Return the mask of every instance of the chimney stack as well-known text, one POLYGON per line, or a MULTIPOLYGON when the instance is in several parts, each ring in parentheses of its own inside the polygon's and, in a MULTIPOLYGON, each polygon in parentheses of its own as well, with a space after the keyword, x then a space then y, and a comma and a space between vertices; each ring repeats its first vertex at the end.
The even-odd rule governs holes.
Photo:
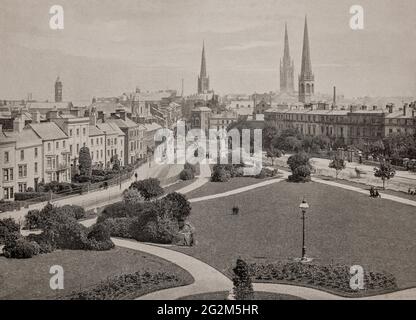
POLYGON ((102 111, 98 111, 98 115, 97 119, 102 121, 103 124, 105 121, 105 113, 102 111))
POLYGON ((407 116, 408 106, 408 105, 406 102, 403 107, 403 116, 407 116))
POLYGON ((22 132, 25 125, 25 123, 22 116, 20 115, 14 119, 13 124, 13 130, 16 132, 22 132))
POLYGON ((333 103, 332 108, 334 109, 336 106, 336 86, 334 86, 333 89, 333 103))
POLYGON ((32 111, 31 113, 32 123, 40 123, 40 112, 38 111, 32 111))

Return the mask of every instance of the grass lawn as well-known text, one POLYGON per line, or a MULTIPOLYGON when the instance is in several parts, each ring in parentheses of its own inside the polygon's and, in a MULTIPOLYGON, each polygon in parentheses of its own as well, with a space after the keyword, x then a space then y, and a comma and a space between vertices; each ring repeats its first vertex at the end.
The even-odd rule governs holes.
MULTIPOLYGON (((177 266, 155 256, 123 248, 116 248, 109 251, 76 251, 68 250, 58 251, 48 254, 36 256, 30 259, 17 260, 0 257, 0 299, 53 299, 59 296, 67 295, 76 290, 89 288, 110 277, 127 273, 142 272, 148 271, 152 273, 159 272, 166 272, 173 273, 183 280, 181 285, 191 284, 194 280, 190 274, 177 266), (52 265, 61 265, 64 270, 64 290, 54 291, 49 288, 49 281, 52 276, 49 272, 52 265)), ((137 292, 138 297, 153 290, 146 292, 137 292)))
MULTIPOLYGON (((279 294, 266 292, 256 291, 254 294, 254 300, 303 300, 303 299, 295 296, 283 294, 279 294)), ((177 300, 226 300, 229 294, 229 292, 211 292, 213 293, 208 293, 200 294, 184 297, 177 300)))
POLYGON ((236 177, 227 182, 208 182, 201 187, 188 193, 187 198, 189 199, 226 192, 231 190, 243 187, 252 185, 258 183, 260 183, 269 179, 259 179, 251 177, 236 177))
POLYGON ((282 182, 229 197, 193 203, 190 219, 196 228, 196 238, 198 242, 196 247, 176 249, 203 260, 228 275, 236 260, 239 256, 253 262, 266 262, 291 259, 301 255, 301 235, 302 229, 301 215, 298 207, 304 195, 310 206, 306 221, 306 239, 307 255, 315 258, 318 263, 338 263, 346 265, 353 265, 357 264, 374 271, 385 271, 394 274, 400 288, 416 286, 416 265, 415 242, 416 219, 414 207, 404 205, 383 199, 371 199, 365 195, 317 183, 300 184, 286 182, 282 182), (231 207, 236 204, 240 207, 240 215, 231 215, 231 207))
MULTIPOLYGON (((336 182, 342 184, 348 185, 360 188, 367 190, 368 190, 369 193, 370 186, 360 182, 342 179, 335 179, 334 177, 322 176, 317 175, 314 177, 316 177, 323 180, 336 182)), ((382 188, 378 188, 379 192, 382 193, 399 197, 411 200, 416 201, 416 195, 411 195, 406 192, 398 191, 387 189, 383 190, 382 188)))

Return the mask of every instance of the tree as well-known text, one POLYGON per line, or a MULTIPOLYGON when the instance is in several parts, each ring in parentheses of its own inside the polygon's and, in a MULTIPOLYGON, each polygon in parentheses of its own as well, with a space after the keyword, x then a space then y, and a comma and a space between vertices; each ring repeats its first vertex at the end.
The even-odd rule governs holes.
POLYGON ((153 198, 160 196, 164 193, 164 189, 160 186, 160 182, 158 179, 154 178, 150 178, 148 179, 142 180, 134 182, 131 184, 130 188, 136 189, 143 196, 146 201, 148 201, 153 198))
POLYGON ((117 154, 115 155, 111 158, 111 162, 113 166, 112 169, 114 171, 119 171, 120 169, 120 159, 119 161, 118 156, 117 154))
POLYGON ((346 165, 344 159, 337 157, 335 157, 335 159, 329 163, 329 168, 334 169, 335 169, 336 173, 336 179, 337 179, 340 172, 346 168, 346 165))
POLYGON ((280 158, 282 155, 283 154, 281 150, 273 146, 271 146, 266 152, 266 156, 272 160, 272 167, 274 164, 274 158, 280 158))
POLYGON ((90 152, 88 147, 82 147, 79 152, 79 165, 80 175, 83 176, 91 177, 92 169, 92 162, 90 152))
POLYGON ((130 188, 132 189, 128 189, 124 190, 123 195, 123 201, 127 206, 134 205, 136 204, 144 201, 144 198, 137 189, 136 189, 130 188))
POLYGON ((186 198, 186 197, 179 193, 175 192, 169 194, 165 197, 162 200, 165 205, 166 210, 167 214, 172 216, 178 220, 184 220, 190 215, 191 211, 191 207, 190 203, 186 198))
POLYGON ((309 162, 309 157, 307 153, 302 152, 291 156, 288 160, 287 163, 289 166, 292 172, 293 173, 296 168, 300 166, 305 165, 311 168, 313 168, 312 167, 309 162))
POLYGON ((278 130, 275 124, 271 122, 267 122, 266 121, 265 126, 262 132, 263 146, 266 149, 268 149, 272 147, 272 139, 278 135, 278 130))
POLYGON ((245 261, 239 258, 236 263, 236 267, 233 269, 234 275, 232 280, 234 287, 233 287, 235 299, 238 300, 254 300, 254 292, 251 278, 248 265, 245 261))
POLYGON ((388 180, 392 179, 395 175, 395 170, 391 165, 391 164, 385 161, 381 161, 379 167, 374 168, 374 176, 378 178, 381 178, 383 183, 383 189, 385 189, 385 181, 388 180))

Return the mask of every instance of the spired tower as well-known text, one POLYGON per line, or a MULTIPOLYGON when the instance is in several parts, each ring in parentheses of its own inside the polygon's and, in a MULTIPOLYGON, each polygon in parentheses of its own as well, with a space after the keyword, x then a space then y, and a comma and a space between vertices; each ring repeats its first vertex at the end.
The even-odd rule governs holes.
POLYGON ((294 93, 294 62, 290 57, 289 42, 287 28, 287 24, 285 24, 285 28, 284 51, 283 60, 280 61, 280 93, 294 93))
POLYGON ((201 67, 200 74, 198 78, 198 94, 200 94, 207 93, 209 90, 209 78, 207 75, 206 66, 205 49, 204 42, 203 45, 201 62, 201 67))
POLYGON ((55 102, 62 102, 62 95, 63 85, 59 77, 60 76, 58 76, 55 83, 55 102))
POLYGON ((305 17, 304 35, 302 57, 301 72, 299 76, 299 102, 306 103, 310 103, 311 99, 314 94, 314 75, 312 72, 312 67, 310 54, 309 39, 308 32, 307 17, 305 17))

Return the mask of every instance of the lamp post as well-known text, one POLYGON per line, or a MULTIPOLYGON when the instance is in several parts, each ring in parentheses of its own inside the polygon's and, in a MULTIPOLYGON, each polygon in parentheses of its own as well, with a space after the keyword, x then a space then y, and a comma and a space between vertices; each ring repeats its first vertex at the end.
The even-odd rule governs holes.
POLYGON ((306 220, 305 213, 306 215, 308 208, 309 210, 309 205, 304 198, 299 206, 299 207, 302 213, 302 218, 301 216, 302 222, 302 253, 301 257, 299 261, 304 263, 305 262, 309 262, 313 259, 306 257, 305 235, 305 218, 306 220))

